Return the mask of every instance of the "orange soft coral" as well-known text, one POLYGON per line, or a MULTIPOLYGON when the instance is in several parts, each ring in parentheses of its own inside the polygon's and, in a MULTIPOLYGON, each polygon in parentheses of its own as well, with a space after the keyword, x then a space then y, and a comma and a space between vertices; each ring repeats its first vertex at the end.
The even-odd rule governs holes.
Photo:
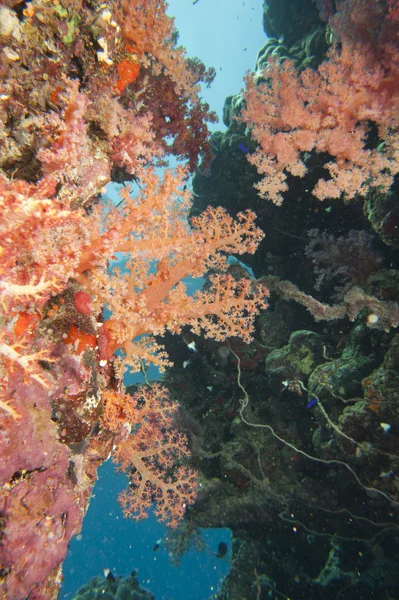
POLYGON ((211 290, 193 297, 187 295, 182 279, 188 276, 200 277, 211 267, 223 271, 227 267, 225 254, 253 253, 264 234, 255 226, 255 215, 250 211, 238 214, 236 221, 224 210, 210 208, 202 215, 192 220, 192 227, 188 227, 187 216, 190 205, 188 194, 183 189, 184 171, 178 170, 176 174, 168 170, 161 182, 152 171, 146 171, 144 187, 136 198, 132 198, 123 190, 123 208, 108 215, 109 228, 100 237, 95 231, 88 248, 87 259, 79 268, 80 272, 90 270, 91 261, 98 255, 117 251, 129 254, 124 273, 116 268, 112 274, 94 269, 86 275, 82 275, 79 280, 101 304, 106 304, 112 313, 100 330, 99 346, 102 359, 109 359, 118 348, 123 351, 116 361, 117 372, 121 377, 126 367, 138 371, 143 363, 151 362, 163 370, 169 363, 167 355, 152 336, 163 334, 166 329, 177 333, 184 324, 204 329, 209 337, 220 339, 237 334, 248 340, 255 316, 260 309, 265 307, 266 290, 260 287, 253 287, 249 281, 236 282, 230 277, 213 276, 211 290))
MULTIPOLYGON (((136 424, 131 433, 118 442, 115 454, 116 461, 120 464, 122 469, 130 472, 130 489, 119 496, 125 515, 138 519, 146 517, 151 507, 155 502, 155 514, 159 520, 164 521, 171 527, 176 527, 184 514, 186 507, 195 502, 197 481, 195 471, 183 466, 177 466, 183 458, 189 455, 186 436, 171 427, 178 405, 169 401, 166 389, 158 385, 154 385, 150 388, 143 387, 128 401, 124 395, 122 411, 133 415, 133 423, 136 424)), ((112 399, 108 394, 105 421, 111 419, 114 427, 120 417, 116 414, 112 399)))

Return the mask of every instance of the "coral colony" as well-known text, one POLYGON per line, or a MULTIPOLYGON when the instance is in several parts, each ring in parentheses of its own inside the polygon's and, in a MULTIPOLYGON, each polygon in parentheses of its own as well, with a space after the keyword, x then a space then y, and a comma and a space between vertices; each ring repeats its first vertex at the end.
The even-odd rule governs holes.
MULTIPOLYGON (((397 385, 398 346, 392 333, 399 321, 394 268, 382 275, 388 247, 395 265, 399 229, 393 187, 399 168, 399 7, 398 0, 321 0, 307 3, 315 27, 310 31, 283 26, 271 3, 265 3, 264 26, 270 37, 258 54, 256 73, 247 75, 243 94, 226 100, 224 119, 228 130, 210 138, 207 125, 217 118, 199 96, 200 84, 210 85, 216 72, 184 54, 164 0, 4 0, 0 8, 0 597, 8 600, 47 600, 56 598, 62 578, 62 564, 71 538, 80 532, 100 464, 110 456, 129 477, 129 488, 119 496, 125 516, 141 519, 153 509, 158 519, 175 529, 185 516, 192 526, 230 526, 236 539, 235 567, 221 597, 262 599, 281 586, 281 597, 313 598, 333 580, 332 598, 344 597, 335 581, 352 588, 362 568, 359 550, 345 572, 340 559, 345 543, 379 542, 380 556, 395 545, 383 542, 398 527, 390 522, 398 508, 397 385), (162 381, 124 389, 124 373, 145 371, 152 363, 163 373, 178 355, 170 336, 181 341, 181 360, 162 381), (309 535, 290 537, 289 548, 298 543, 295 566, 275 550, 263 531, 281 541, 299 529, 309 535), (242 255, 249 262, 261 242, 269 246, 250 263, 258 280, 239 264, 228 264, 228 255, 242 255), (363 232, 348 224, 350 207, 364 200, 363 232), (122 183, 119 202, 107 205, 103 197, 108 182, 122 183), (325 561, 309 574, 300 559, 311 550, 325 561), (207 276, 203 289, 189 296, 184 278, 207 276), (350 517, 360 533, 341 536, 338 520, 350 517), (158 173, 171 154, 187 165, 158 173), (177 418, 180 403, 192 412, 191 426, 177 418), (186 182, 194 170, 195 210, 186 182), (313 514, 324 510, 326 527, 313 524, 313 514), (331 215, 337 225, 337 236, 323 230, 331 215), (319 201, 344 198, 337 210, 319 201), (375 508, 374 514, 368 503, 351 506, 362 493, 375 508), (296 592, 289 588, 287 572, 296 573, 296 592), (115 253, 124 255, 125 269, 115 267, 115 253), (254 204, 268 236, 255 224, 254 204), (317 297, 310 295, 313 262, 317 297), (306 526, 300 518, 306 508, 313 509, 306 526), (341 481, 332 487, 326 471, 341 481), (298 325, 298 309, 308 328, 298 325), (260 545, 249 546, 255 531, 260 545), (378 501, 391 507, 388 517, 378 501), (272 578, 267 566, 277 565, 272 578)), ((362 570, 362 585, 369 585, 372 573, 362 570)))
POLYGON ((254 223, 255 215, 248 210, 233 220, 223 209, 209 209, 189 223, 190 198, 184 186, 189 170, 180 168, 159 178, 153 170, 169 152, 187 161, 192 170, 201 156, 206 166, 210 159, 207 124, 216 118, 198 98, 199 82, 209 82, 214 75, 197 60, 186 59, 184 49, 175 45, 173 20, 166 16, 164 1, 55 2, 35 1, 28 3, 10 2, 0 7, 1 39, 0 135, 1 153, 0 189, 1 399, 1 596, 11 600, 54 598, 61 579, 61 566, 71 537, 80 531, 99 465, 111 454, 120 467, 132 474, 130 488, 120 497, 125 514, 141 519, 153 502, 158 518, 174 527, 196 497, 196 473, 182 461, 189 455, 186 436, 173 427, 173 416, 178 408, 161 385, 140 388, 133 396, 124 393, 123 373, 153 363, 163 370, 170 362, 158 339, 167 330, 177 333, 184 324, 219 340, 234 335, 249 340, 254 316, 265 303, 266 290, 225 274, 225 254, 254 252, 263 235, 254 223), (105 206, 99 201, 105 185, 112 180, 138 182, 140 193, 131 197, 128 185, 122 189, 119 207, 105 206), (200 276, 211 266, 218 269, 208 290, 188 298, 182 279, 189 275, 200 276), (126 274, 107 267, 117 251, 127 257, 126 274), (112 312, 110 318, 103 320, 105 306, 112 312))

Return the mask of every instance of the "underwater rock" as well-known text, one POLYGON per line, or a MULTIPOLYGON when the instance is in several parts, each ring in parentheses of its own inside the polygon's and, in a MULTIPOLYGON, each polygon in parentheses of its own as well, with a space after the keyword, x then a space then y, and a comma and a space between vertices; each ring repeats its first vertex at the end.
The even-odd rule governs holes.
POLYGON ((113 576, 110 571, 105 577, 97 576, 93 578, 87 583, 80 588, 74 596, 72 600, 155 600, 153 595, 149 592, 141 588, 135 572, 125 578, 118 576, 113 576))
POLYGON ((374 189, 369 192, 366 197, 363 208, 364 213, 370 222, 373 228, 387 246, 397 249, 399 248, 399 209, 397 201, 397 194, 390 192, 386 193, 382 193, 374 189))
POLYGON ((266 34, 269 38, 275 37, 283 39, 285 44, 290 45, 294 43, 298 38, 306 34, 315 25, 319 24, 320 20, 318 10, 315 4, 310 0, 301 0, 294 3, 290 0, 265 0, 263 6, 263 27, 266 34))
POLYGON ((311 331, 302 330, 294 332, 290 337, 288 344, 282 348, 272 351, 266 359, 265 363, 266 373, 269 385, 274 391, 281 392, 283 382, 301 381, 309 376, 320 363, 324 362, 323 353, 323 337, 316 333, 311 331))
POLYGON ((336 395, 343 398, 353 398, 361 394, 361 387, 362 379, 368 375, 378 364, 378 362, 382 357, 381 352, 377 351, 372 341, 378 333, 373 333, 364 325, 358 325, 353 328, 348 336, 340 357, 338 359, 330 360, 314 369, 310 376, 308 386, 310 393, 321 399, 328 393, 327 389, 333 390, 336 395), (328 386, 325 385, 328 380, 328 386))

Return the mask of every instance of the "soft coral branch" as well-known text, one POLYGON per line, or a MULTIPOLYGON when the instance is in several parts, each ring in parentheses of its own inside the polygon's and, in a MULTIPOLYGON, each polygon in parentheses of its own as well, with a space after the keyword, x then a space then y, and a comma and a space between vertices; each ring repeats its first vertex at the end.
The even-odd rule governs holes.
POLYGON ((240 213, 234 221, 225 210, 209 208, 203 215, 192 220, 192 227, 188 227, 187 214, 190 204, 186 192, 179 199, 179 190, 183 185, 184 172, 167 172, 162 183, 155 181, 153 172, 149 174, 147 184, 142 190, 138 198, 128 198, 124 192, 123 222, 116 212, 111 217, 108 230, 94 242, 97 250, 114 239, 113 249, 130 253, 130 257, 126 264, 126 271, 123 275, 118 269, 112 276, 93 270, 84 283, 95 298, 108 306, 112 314, 103 327, 102 356, 108 359, 119 347, 124 353, 122 364, 138 370, 141 360, 153 362, 162 368, 168 363, 159 346, 150 340, 136 341, 142 335, 162 335, 166 329, 177 332, 182 325, 189 323, 196 328, 196 319, 200 320, 208 336, 242 335, 248 340, 255 314, 265 305, 265 290, 228 278, 223 279, 213 278, 214 290, 193 299, 187 296, 180 282, 187 276, 201 277, 210 267, 226 270, 226 253, 253 253, 264 234, 254 225, 255 216, 252 212, 240 213))
MULTIPOLYGON (((130 471, 130 489, 121 494, 120 499, 125 515, 138 519, 146 517, 153 504, 155 504, 155 515, 170 526, 175 528, 184 514, 186 507, 196 500, 196 472, 178 463, 189 454, 186 436, 171 427, 172 421, 178 405, 169 401, 165 388, 155 384, 151 389, 143 387, 130 399, 128 411, 133 417, 134 428, 130 434, 123 437, 117 444, 115 458, 123 470, 130 471)), ((107 407, 107 414, 111 415, 113 426, 118 424, 112 404, 116 398, 108 397, 111 407, 107 407)), ((126 406, 126 395, 123 402, 126 406)))

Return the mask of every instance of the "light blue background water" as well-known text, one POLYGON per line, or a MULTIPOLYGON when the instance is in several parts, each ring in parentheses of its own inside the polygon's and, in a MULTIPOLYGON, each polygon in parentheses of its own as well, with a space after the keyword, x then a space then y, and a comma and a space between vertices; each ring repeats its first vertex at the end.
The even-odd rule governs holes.
POLYGON ((120 474, 116 474, 110 460, 101 467, 99 477, 81 535, 72 540, 64 569, 65 578, 62 589, 62 599, 70 599, 77 589, 95 575, 103 575, 104 569, 110 569, 112 573, 127 576, 134 570, 138 573, 138 578, 141 584, 155 595, 156 600, 187 600, 187 586, 189 586, 191 600, 210 598, 229 569, 228 556, 223 560, 218 559, 212 552, 216 554, 219 542, 223 541, 231 548, 231 535, 228 529, 210 531, 204 530, 203 537, 206 544, 206 551, 199 553, 191 550, 185 554, 178 569, 172 566, 168 557, 168 550, 163 543, 163 538, 168 535, 168 529, 151 517, 146 520, 138 522, 123 518, 120 508, 116 500, 117 496, 127 485, 127 478, 120 474), (154 551, 154 545, 161 540, 158 550, 154 551))

